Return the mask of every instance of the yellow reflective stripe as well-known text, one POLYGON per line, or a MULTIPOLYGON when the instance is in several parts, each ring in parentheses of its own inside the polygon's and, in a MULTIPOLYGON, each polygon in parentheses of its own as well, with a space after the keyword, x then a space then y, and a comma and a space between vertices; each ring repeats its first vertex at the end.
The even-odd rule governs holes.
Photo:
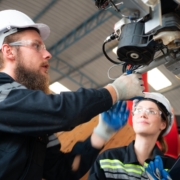
MULTIPOLYGON (((125 167, 119 166, 114 166, 114 167, 110 165, 105 165, 101 166, 102 169, 107 168, 114 169, 118 169, 118 168, 122 169, 127 172, 133 172, 137 174, 142 174, 142 171, 140 171, 133 169, 133 166, 132 169, 126 169, 125 167)), ((142 169, 141 168, 141 170, 142 170, 142 169)), ((143 169, 143 171, 144 171, 144 170, 143 169)))
POLYGON ((118 163, 126 167, 131 167, 132 166, 138 168, 142 169, 140 170, 144 170, 144 169, 141 165, 129 164, 124 164, 120 161, 115 159, 116 160, 106 159, 102 159, 104 160, 100 160, 100 164, 104 163, 108 163, 106 162, 111 163, 118 163))
POLYGON ((144 167, 146 168, 148 165, 148 163, 144 162, 144 167))
POLYGON ((134 172, 138 174, 140 174, 146 170, 143 169, 145 168, 140 165, 128 164, 124 164, 120 161, 119 160, 103 159, 104 160, 100 160, 101 168, 105 169, 103 168, 117 169, 119 168, 125 170, 127 172, 134 172), (111 165, 114 163, 119 163, 116 165, 111 165), (134 169, 134 168, 139 169, 140 169, 139 171, 134 169), (104 164, 107 163, 109 164, 104 164), (130 169, 127 169, 128 168, 130 169))

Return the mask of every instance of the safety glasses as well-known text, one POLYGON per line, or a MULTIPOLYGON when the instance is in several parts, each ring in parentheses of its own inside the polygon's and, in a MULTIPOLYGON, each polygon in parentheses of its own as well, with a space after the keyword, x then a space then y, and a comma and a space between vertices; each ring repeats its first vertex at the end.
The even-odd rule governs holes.
POLYGON ((20 41, 13 42, 8 44, 11 46, 23 46, 31 48, 37 51, 37 52, 41 52, 42 50, 46 50, 46 46, 44 44, 37 41, 29 40, 22 40, 20 41))

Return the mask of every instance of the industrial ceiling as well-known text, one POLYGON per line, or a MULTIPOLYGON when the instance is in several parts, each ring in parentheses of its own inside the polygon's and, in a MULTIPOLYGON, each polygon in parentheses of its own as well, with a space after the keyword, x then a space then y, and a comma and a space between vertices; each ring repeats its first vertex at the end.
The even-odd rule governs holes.
MULTIPOLYGON (((95 7, 93 0, 33 0, 0 0, 0 10, 11 9, 15 9, 24 12, 36 22, 45 23, 50 27, 51 33, 49 37, 45 42, 47 48, 53 56, 50 62, 50 71, 51 83, 57 81, 73 91, 77 90, 79 87, 92 88, 99 88, 113 81, 108 78, 107 71, 114 65, 106 59, 102 51, 102 45, 107 36, 111 34, 113 31, 114 24, 120 19, 120 15, 113 10, 101 11, 95 7)), ((162 65, 158 67, 172 83, 172 86, 163 89, 159 91, 169 99, 174 109, 176 115, 180 115, 180 99, 179 95, 180 89, 180 80, 176 78, 174 74, 169 71, 162 65)), ((107 45, 106 50, 108 54, 111 58, 117 60, 116 56, 111 50, 116 46, 118 42, 112 42, 107 45)), ((115 78, 122 74, 122 70, 121 66, 119 66, 111 69, 110 74, 111 77, 115 78)), ((149 91, 156 91, 151 87, 149 86, 149 91)))

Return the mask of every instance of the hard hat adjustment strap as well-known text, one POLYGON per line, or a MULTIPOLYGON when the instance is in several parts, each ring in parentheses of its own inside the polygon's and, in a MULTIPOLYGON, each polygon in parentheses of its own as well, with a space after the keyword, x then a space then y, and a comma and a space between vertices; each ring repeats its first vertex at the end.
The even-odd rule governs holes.
POLYGON ((4 41, 4 38, 8 36, 17 32, 18 31, 17 28, 13 28, 9 29, 9 27, 7 27, 7 31, 1 31, 0 34, 0 50, 2 47, 2 45, 4 41))

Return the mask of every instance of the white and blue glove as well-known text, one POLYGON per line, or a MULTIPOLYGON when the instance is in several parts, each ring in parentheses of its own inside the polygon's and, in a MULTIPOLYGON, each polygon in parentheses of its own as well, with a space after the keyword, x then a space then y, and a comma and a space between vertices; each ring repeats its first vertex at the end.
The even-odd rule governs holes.
POLYGON ((127 109, 127 105, 125 101, 118 101, 117 103, 112 106, 110 110, 107 111, 100 114, 99 117, 99 122, 97 126, 95 127, 94 132, 95 133, 101 137, 106 140, 108 140, 113 133, 117 131, 124 126, 127 122, 129 115, 129 110, 127 109))
POLYGON ((150 161, 150 163, 149 163, 147 168, 145 168, 146 172, 147 175, 150 180, 172 180, 168 172, 163 168, 163 164, 162 160, 160 156, 155 156, 155 157, 154 161, 150 161))

